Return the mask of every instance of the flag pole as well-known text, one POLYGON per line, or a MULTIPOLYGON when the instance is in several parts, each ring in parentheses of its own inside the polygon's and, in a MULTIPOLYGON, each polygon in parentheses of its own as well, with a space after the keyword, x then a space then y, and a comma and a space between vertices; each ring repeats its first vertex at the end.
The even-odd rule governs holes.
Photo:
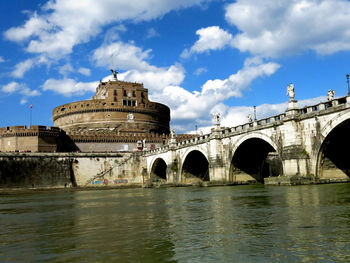
POLYGON ((30 104, 30 128, 32 125, 32 104, 30 104))

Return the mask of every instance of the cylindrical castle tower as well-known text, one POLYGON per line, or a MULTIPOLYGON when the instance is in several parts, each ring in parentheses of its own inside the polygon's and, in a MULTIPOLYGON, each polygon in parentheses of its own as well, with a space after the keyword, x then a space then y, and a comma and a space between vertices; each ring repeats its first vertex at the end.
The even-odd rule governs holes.
POLYGON ((91 100, 74 102, 56 107, 53 111, 53 121, 55 126, 60 128, 69 133, 102 133, 125 134, 169 134, 170 110, 167 106, 159 103, 152 102, 148 100, 148 90, 143 87, 143 84, 121 81, 115 78, 107 82, 100 82, 96 90, 96 93, 91 100))

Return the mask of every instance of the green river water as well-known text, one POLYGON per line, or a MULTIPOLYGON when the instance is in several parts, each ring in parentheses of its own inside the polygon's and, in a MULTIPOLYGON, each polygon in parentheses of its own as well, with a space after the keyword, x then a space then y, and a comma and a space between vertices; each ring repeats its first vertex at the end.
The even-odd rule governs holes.
POLYGON ((226 187, 137 189, 78 191, 58 191, 19 193, 0 195, 0 262, 350 262, 350 184, 332 184, 289 187, 278 187, 259 185, 226 187))

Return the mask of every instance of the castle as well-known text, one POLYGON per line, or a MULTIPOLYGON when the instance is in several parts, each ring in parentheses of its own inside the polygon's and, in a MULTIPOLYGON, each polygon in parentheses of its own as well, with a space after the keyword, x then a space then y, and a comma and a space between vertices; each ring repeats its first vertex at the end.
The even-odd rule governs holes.
MULTIPOLYGON (((27 128, 23 126, 16 126, 0 128, 0 151, 10 152, 15 151, 46 152, 70 152, 74 151, 89 152, 101 152, 132 151, 144 149, 153 149, 165 144, 169 136, 170 109, 166 105, 149 101, 148 96, 148 89, 143 88, 143 84, 117 80, 117 72, 113 71, 113 79, 106 82, 100 82, 92 99, 74 102, 59 106, 53 109, 53 117, 54 127, 34 126, 27 128)), ((192 135, 183 135, 184 139, 192 135)))

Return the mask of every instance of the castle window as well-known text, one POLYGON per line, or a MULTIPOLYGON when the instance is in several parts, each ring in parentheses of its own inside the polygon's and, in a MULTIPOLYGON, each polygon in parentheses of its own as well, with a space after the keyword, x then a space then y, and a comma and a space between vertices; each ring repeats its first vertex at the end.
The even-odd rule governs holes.
POLYGON ((123 105, 126 106, 136 106, 137 105, 136 100, 123 100, 123 105))
POLYGON ((134 97, 136 97, 136 92, 134 90, 132 93, 133 98, 134 97))
POLYGON ((123 90, 123 96, 127 96, 127 94, 126 90, 123 90))
POLYGON ((61 111, 65 111, 67 109, 65 108, 61 108, 61 111))
POLYGON ((115 95, 114 97, 114 101, 116 102, 117 101, 117 97, 115 95))
POLYGON ((115 91, 113 92, 114 96, 117 96, 117 90, 113 90, 115 91))
POLYGON ((144 94, 145 93, 141 92, 141 97, 144 98, 144 94))

